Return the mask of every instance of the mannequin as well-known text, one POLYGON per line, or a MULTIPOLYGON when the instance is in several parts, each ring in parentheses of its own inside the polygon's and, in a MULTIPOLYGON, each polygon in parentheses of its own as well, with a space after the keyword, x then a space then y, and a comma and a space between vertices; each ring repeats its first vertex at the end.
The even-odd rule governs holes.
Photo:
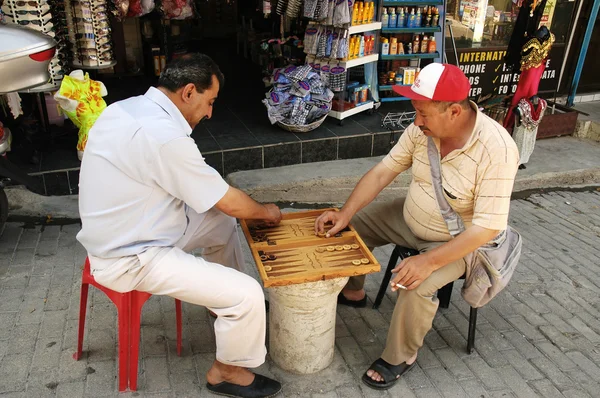
POLYGON ((535 96, 538 91, 540 81, 544 71, 547 58, 555 39, 553 34, 548 30, 546 26, 541 26, 535 33, 522 47, 520 65, 521 74, 516 91, 513 97, 508 111, 503 124, 505 128, 510 129, 514 123, 514 116, 513 112, 514 108, 522 98, 529 98, 535 96))
POLYGON ((534 149, 538 128, 547 106, 546 101, 535 95, 527 99, 523 98, 519 102, 514 111, 515 119, 515 124, 513 132, 513 138, 519 150, 520 159, 519 162, 519 169, 525 169, 525 165, 528 161, 534 149))

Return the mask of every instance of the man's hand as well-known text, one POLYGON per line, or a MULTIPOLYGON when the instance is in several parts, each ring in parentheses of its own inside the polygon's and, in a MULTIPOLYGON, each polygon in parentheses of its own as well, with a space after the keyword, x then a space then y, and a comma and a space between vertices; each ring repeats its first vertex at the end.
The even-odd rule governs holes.
POLYGON ((274 226, 280 223, 280 222, 282 218, 282 214, 278 206, 274 204, 270 203, 268 204, 263 204, 268 213, 268 217, 264 219, 264 221, 267 225, 268 226, 274 226))
POLYGON ((350 217, 343 211, 326 211, 319 216, 315 221, 315 234, 323 233, 327 231, 325 231, 325 224, 329 223, 334 225, 327 232, 326 237, 331 237, 329 236, 334 235, 343 229, 348 225, 350 221, 350 217))
POLYGON ((417 288, 423 281, 429 277, 434 270, 434 268, 430 260, 426 254, 421 254, 419 255, 411 256, 404 259, 391 271, 396 274, 392 279, 390 283, 392 292, 402 288, 396 285, 398 284, 409 290, 417 288))

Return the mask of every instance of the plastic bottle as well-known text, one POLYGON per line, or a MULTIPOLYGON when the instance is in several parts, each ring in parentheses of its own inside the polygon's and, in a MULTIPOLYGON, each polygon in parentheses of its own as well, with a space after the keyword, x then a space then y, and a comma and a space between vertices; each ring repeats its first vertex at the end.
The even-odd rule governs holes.
POLYGON ((405 25, 405 16, 404 9, 403 7, 399 7, 397 11, 398 17, 396 27, 401 28, 403 28, 405 25))
POLYGON ((358 23, 357 18, 358 20, 358 10, 359 10, 358 6, 358 2, 355 2, 353 6, 352 17, 352 25, 357 25, 358 23))
POLYGON ((431 6, 430 8, 429 6, 425 20, 425 22, 424 26, 431 26, 432 20, 431 6))
POLYGON ((428 37, 425 35, 424 35, 421 43, 421 47, 420 52, 423 53, 427 53, 428 51, 428 37))
POLYGON ((434 27, 438 26, 439 22, 439 11, 437 7, 434 10, 433 19, 432 17, 432 22, 431 26, 435 26, 434 27))
POLYGON ((390 52, 389 50, 390 55, 396 55, 397 53, 397 39, 398 38, 394 37, 392 39, 391 37, 390 52))
POLYGON ((392 7, 390 7, 390 10, 388 20, 388 28, 395 28, 396 26, 396 18, 395 9, 392 7))
POLYGON ((370 14, 370 2, 366 2, 364 6, 362 20, 362 24, 364 24, 368 23, 368 21, 370 14))
POLYGON ((415 35, 413 41, 413 53, 415 54, 420 52, 420 43, 419 36, 417 35, 415 35))
POLYGON ((387 38, 381 38, 381 54, 384 55, 389 55, 389 43, 387 38))
POLYGON ((415 22, 416 20, 415 11, 413 7, 409 16, 408 25, 409 28, 413 28, 416 27, 415 22))
POLYGON ((360 2, 359 4, 359 8, 357 20, 357 24, 362 24, 363 17, 364 13, 364 6, 363 2, 360 2))
POLYGON ((383 9, 383 13, 381 18, 382 26, 383 27, 387 27, 389 23, 389 16, 387 12, 387 8, 384 7, 383 9))
POLYGON ((358 56, 360 57, 364 57, 365 53, 365 38, 366 37, 362 36, 360 38, 359 48, 359 52, 358 56))
POLYGON ((369 22, 371 23, 375 21, 375 15, 374 2, 371 2, 370 5, 370 11, 369 22))
POLYGON ((413 54, 412 47, 412 43, 408 43, 407 50, 407 54, 413 54))
POLYGON ((432 53, 436 52, 436 45, 435 36, 432 35, 429 41, 428 48, 428 53, 432 53))
POLYGON ((417 12, 415 18, 415 23, 414 27, 419 27, 421 26, 422 18, 421 9, 419 8, 417 8, 417 12))

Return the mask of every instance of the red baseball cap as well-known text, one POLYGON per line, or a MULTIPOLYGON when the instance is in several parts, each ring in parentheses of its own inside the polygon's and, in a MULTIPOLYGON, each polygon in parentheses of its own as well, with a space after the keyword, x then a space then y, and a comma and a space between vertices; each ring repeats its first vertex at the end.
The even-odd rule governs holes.
POLYGON ((405 97, 415 100, 429 100, 453 102, 457 102, 468 98, 471 86, 468 79, 459 67, 449 64, 431 63, 422 69, 414 83, 410 86, 393 85, 393 91, 405 97))

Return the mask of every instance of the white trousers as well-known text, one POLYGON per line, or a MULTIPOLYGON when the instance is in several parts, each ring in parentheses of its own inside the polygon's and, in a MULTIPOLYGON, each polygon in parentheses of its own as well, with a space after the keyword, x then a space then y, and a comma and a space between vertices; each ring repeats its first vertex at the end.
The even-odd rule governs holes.
POLYGON ((187 211, 189 223, 185 234, 174 247, 153 247, 138 255, 107 259, 89 256, 92 273, 98 283, 118 292, 136 290, 158 295, 167 295, 186 302, 207 307, 218 315, 214 325, 216 340, 216 359, 225 364, 253 368, 264 363, 266 354, 265 339, 266 318, 263 289, 256 280, 240 271, 244 264, 241 246, 236 230, 236 220, 213 208, 206 213, 203 218, 191 209, 187 211), (189 254, 194 249, 203 248, 202 258, 189 254))

